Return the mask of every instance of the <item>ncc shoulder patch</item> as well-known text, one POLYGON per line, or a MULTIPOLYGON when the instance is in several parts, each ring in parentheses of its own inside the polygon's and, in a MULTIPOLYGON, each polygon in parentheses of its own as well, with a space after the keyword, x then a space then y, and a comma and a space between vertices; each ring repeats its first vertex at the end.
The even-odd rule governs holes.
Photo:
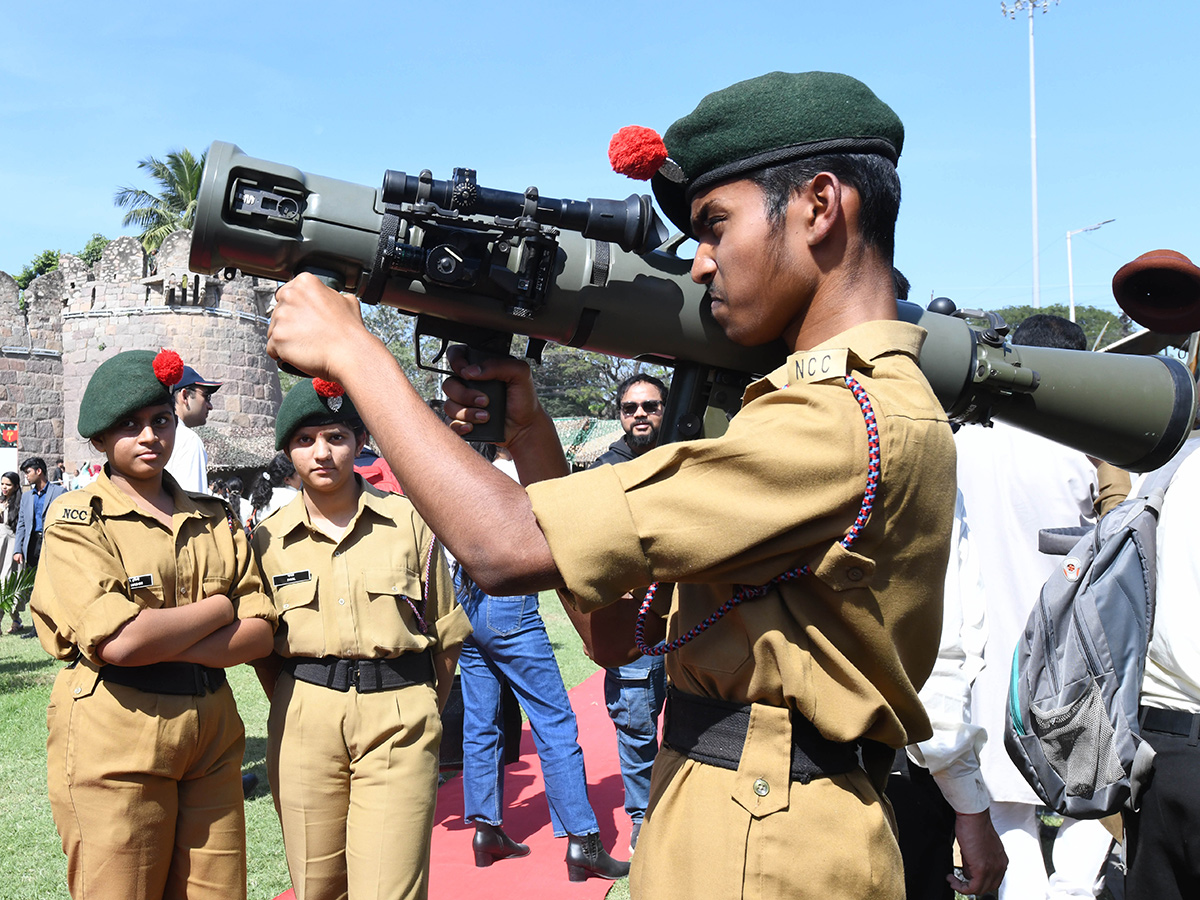
POLYGON ((815 383, 843 378, 849 374, 849 350, 844 349, 823 349, 796 353, 788 358, 788 384, 803 383, 815 383))
POLYGON ((80 506, 64 504, 59 506, 51 524, 71 524, 88 525, 93 521, 94 511, 91 505, 80 506))

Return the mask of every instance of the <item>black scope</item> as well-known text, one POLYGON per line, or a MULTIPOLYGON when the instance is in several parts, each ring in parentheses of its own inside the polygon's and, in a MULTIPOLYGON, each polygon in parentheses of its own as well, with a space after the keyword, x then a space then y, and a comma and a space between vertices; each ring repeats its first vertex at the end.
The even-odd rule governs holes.
POLYGON ((455 168, 452 180, 435 180, 427 169, 418 176, 388 169, 383 177, 382 193, 384 202, 390 205, 431 203, 441 209, 468 215, 492 216, 515 220, 529 217, 539 224, 577 231, 587 238, 615 243, 625 251, 644 254, 662 245, 671 234, 654 210, 649 196, 633 194, 624 200, 592 199, 581 201, 542 197, 533 186, 523 193, 488 188, 477 185, 475 169, 455 168))

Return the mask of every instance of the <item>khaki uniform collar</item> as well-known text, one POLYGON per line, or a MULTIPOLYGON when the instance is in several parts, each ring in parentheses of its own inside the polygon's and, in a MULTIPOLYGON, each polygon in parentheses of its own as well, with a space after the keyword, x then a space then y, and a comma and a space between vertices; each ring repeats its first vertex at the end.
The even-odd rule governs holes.
MULTIPOLYGON (((282 537, 289 537, 296 529, 303 527, 308 533, 325 535, 314 528, 305 502, 301 498, 300 502, 289 502, 270 517, 273 525, 272 532, 282 537)), ((355 477, 361 489, 358 499, 358 507, 354 517, 344 533, 349 536, 365 513, 384 521, 392 521, 385 508, 385 501, 389 494, 366 482, 357 472, 355 477)))
POLYGON ((798 382, 818 382, 839 379, 856 370, 869 374, 880 357, 899 353, 917 360, 927 332, 918 326, 897 320, 877 320, 856 325, 809 350, 798 351, 790 355, 785 364, 750 385, 745 392, 743 405, 774 390, 779 390, 798 382))
MULTIPOLYGON (((151 515, 135 503, 132 497, 114 484, 109 477, 110 465, 106 462, 101 473, 92 484, 96 494, 102 499, 102 510, 104 514, 112 516, 133 513, 152 519, 151 515)), ((163 485, 172 496, 175 509, 174 516, 199 517, 212 513, 201 508, 196 501, 183 490, 169 473, 163 470, 163 485)))

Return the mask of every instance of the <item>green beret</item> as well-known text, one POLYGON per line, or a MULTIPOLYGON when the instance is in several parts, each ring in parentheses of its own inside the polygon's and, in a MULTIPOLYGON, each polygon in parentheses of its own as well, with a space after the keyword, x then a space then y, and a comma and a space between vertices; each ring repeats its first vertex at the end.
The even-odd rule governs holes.
POLYGON ((177 381, 182 368, 178 356, 169 350, 158 354, 152 351, 135 350, 120 353, 102 363, 89 380, 81 402, 78 429, 82 438, 89 439, 105 431, 139 409, 160 403, 173 404, 169 387, 172 375, 177 381), (168 380, 164 383, 160 375, 168 380))
POLYGON ((340 423, 357 424, 360 418, 350 398, 336 382, 330 382, 319 379, 306 379, 297 383, 286 395, 277 414, 275 432, 277 450, 286 450, 292 435, 301 427, 340 423))
POLYGON ((662 137, 670 159, 651 180, 656 198, 667 217, 686 234, 691 234, 690 205, 696 194, 721 181, 808 157, 837 153, 877 154, 897 163, 903 144, 904 128, 898 116, 863 83, 843 74, 820 72, 794 73, 775 72, 738 83, 706 96, 692 113, 675 122, 662 137))

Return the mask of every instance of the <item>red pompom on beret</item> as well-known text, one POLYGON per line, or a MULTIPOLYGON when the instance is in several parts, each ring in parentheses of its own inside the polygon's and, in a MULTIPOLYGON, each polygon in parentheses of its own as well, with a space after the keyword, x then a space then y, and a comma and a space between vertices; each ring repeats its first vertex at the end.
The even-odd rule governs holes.
POLYGON ((318 396, 326 398, 338 397, 344 395, 345 390, 339 383, 318 378, 313 378, 313 387, 318 396))
POLYGON ((183 362, 179 354, 172 350, 162 349, 155 357, 152 364, 153 371, 158 381, 169 388, 178 383, 182 377, 184 368, 183 362))
POLYGON ((637 180, 648 180, 657 173, 668 157, 667 149, 661 136, 655 130, 642 126, 625 126, 612 136, 609 147, 609 159, 615 171, 637 180))

